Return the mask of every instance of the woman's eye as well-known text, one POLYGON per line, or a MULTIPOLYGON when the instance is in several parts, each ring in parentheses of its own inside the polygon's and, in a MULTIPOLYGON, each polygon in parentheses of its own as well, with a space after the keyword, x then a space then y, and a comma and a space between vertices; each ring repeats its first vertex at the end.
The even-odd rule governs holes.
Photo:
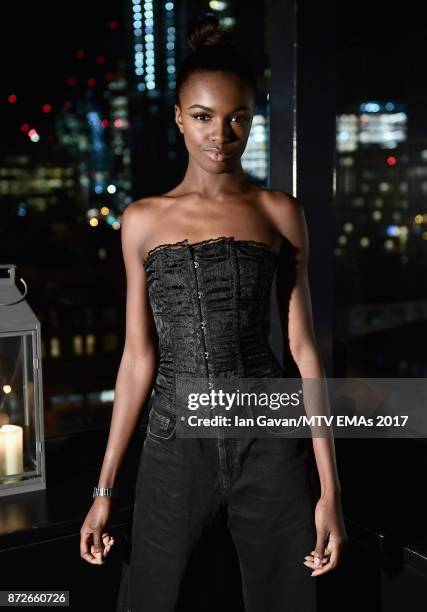
MULTIPOLYGON (((247 117, 243 116, 237 115, 231 117, 232 122, 237 123, 241 123, 247 121, 247 117), (236 121, 232 120, 236 119, 236 121)), ((209 119, 209 116, 205 113, 197 113, 193 115, 192 115, 195 119, 205 121, 206 118, 209 119)))
POLYGON ((244 116, 233 116, 232 119, 234 118, 238 120, 234 122, 241 123, 239 122, 244 122, 248 119, 244 116))

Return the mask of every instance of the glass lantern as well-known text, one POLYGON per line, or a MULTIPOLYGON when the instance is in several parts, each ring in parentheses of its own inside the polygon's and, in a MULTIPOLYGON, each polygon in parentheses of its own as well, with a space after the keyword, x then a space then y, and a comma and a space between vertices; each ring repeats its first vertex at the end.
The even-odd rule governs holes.
POLYGON ((24 280, 20 279, 24 287, 22 294, 15 282, 16 266, 12 264, 0 265, 0 496, 8 495, 37 490, 46 488, 45 467, 42 380, 41 338, 40 323, 26 301, 27 286, 24 280))

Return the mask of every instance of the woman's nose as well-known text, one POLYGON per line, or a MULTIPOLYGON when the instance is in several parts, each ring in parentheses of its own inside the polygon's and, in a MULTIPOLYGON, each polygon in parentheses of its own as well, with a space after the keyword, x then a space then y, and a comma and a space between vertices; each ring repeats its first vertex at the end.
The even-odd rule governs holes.
POLYGON ((229 132, 229 127, 226 122, 219 122, 213 126, 212 131, 210 135, 210 140, 216 144, 221 144, 228 138, 229 132))

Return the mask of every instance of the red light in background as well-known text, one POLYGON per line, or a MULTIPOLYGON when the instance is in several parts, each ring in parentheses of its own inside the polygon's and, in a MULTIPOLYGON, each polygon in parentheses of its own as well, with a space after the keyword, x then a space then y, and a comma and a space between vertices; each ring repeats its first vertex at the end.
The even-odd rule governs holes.
POLYGON ((71 107, 72 106, 72 102, 70 101, 66 101, 63 106, 65 110, 66 109, 67 109, 71 107))
POLYGON ((28 135, 30 137, 36 135, 37 135, 37 131, 33 128, 34 129, 29 130, 28 135))
POLYGON ((80 49, 75 52, 75 57, 80 60, 84 58, 85 54, 85 51, 82 49, 80 49))
POLYGON ((47 104, 43 105, 42 109, 44 113, 48 113, 51 112, 52 108, 50 104, 47 104))
POLYGON ((117 29, 119 25, 117 20, 111 20, 109 24, 110 29, 113 30, 117 29))
POLYGON ((78 79, 75 77, 67 77, 66 82, 67 85, 70 86, 76 86, 78 82, 78 79))
POLYGON ((386 161, 389 166, 393 166, 396 165, 397 161, 397 158, 394 156, 389 156, 386 161))
POLYGON ((107 81, 111 81, 113 78, 113 73, 109 72, 105 74, 105 78, 107 81))
POLYGON ((21 125, 20 130, 23 132, 28 132, 30 128, 29 124, 25 123, 21 125))
POLYGON ((107 119, 102 119, 101 122, 102 126, 105 128, 109 127, 109 120, 107 119))
POLYGON ((17 98, 15 94, 12 94, 8 96, 8 102, 11 103, 15 103, 17 100, 17 98))
POLYGON ((89 87, 94 87, 96 82, 96 80, 92 77, 88 79, 87 78, 87 83, 89 87))
POLYGON ((105 57, 102 55, 100 55, 96 57, 96 63, 99 64, 103 64, 105 61, 105 57))
POLYGON ((123 122, 122 119, 118 118, 114 120, 114 126, 118 128, 123 126, 123 122))

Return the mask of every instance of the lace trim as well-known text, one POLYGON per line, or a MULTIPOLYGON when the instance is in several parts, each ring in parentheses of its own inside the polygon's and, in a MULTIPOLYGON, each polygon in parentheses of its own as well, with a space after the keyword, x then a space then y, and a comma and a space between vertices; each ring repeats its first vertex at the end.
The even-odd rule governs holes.
POLYGON ((190 243, 187 238, 173 243, 164 243, 157 245, 148 251, 147 256, 144 261, 145 264, 154 253, 167 249, 178 249, 187 246, 194 247, 206 244, 223 241, 232 241, 236 243, 243 243, 255 246, 261 248, 263 248, 277 258, 278 254, 271 246, 264 242, 251 239, 237 239, 233 236, 220 236, 215 238, 210 238, 190 243))

